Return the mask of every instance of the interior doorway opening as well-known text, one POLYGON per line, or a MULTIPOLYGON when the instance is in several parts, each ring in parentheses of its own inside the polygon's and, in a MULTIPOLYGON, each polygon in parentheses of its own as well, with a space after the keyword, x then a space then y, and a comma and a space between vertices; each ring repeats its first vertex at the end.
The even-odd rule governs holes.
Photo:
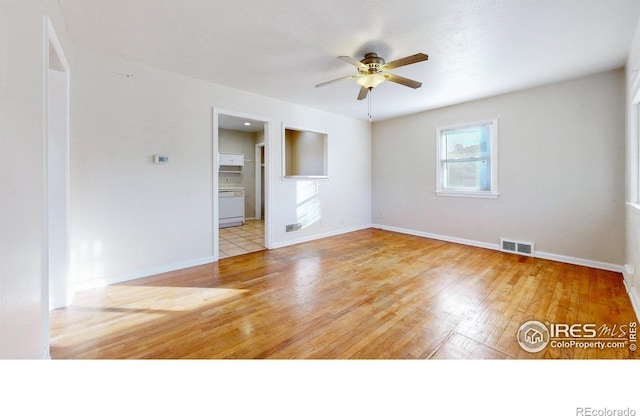
POLYGON ((249 115, 214 110, 214 193, 213 198, 214 214, 214 257, 220 259, 263 250, 269 248, 268 225, 269 226, 267 201, 268 189, 267 173, 268 167, 267 155, 268 141, 268 120, 249 115))

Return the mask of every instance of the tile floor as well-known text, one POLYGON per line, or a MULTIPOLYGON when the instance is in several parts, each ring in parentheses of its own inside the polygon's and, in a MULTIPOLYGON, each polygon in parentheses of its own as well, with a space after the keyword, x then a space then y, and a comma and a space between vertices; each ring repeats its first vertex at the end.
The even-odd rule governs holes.
POLYGON ((259 251, 265 249, 264 242, 264 221, 254 220, 245 221, 243 226, 223 228, 219 230, 219 258, 222 259, 228 257, 259 251))

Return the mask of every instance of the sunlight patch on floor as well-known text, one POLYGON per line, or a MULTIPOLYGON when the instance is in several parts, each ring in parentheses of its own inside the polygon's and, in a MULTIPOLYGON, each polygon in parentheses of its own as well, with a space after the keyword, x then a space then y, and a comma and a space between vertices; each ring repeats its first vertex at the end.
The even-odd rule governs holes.
POLYGON ((83 328, 81 340, 76 333, 73 337, 73 344, 90 341, 111 334, 120 336, 133 331, 144 325, 150 325, 156 320, 169 318, 198 310, 210 310, 241 296, 249 290, 218 288, 184 287, 111 285, 103 288, 90 290, 78 293, 69 307, 51 311, 51 346, 64 348, 71 345, 71 340, 67 341, 64 336, 55 336, 57 328, 69 327, 69 322, 77 322, 71 325, 83 328))

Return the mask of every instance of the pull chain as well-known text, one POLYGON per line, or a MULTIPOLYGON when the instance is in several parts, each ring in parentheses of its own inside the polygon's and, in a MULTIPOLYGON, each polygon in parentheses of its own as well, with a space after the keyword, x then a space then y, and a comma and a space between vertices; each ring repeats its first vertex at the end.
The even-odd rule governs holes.
POLYGON ((372 122, 372 100, 373 88, 369 88, 368 103, 368 114, 369 122, 372 122))

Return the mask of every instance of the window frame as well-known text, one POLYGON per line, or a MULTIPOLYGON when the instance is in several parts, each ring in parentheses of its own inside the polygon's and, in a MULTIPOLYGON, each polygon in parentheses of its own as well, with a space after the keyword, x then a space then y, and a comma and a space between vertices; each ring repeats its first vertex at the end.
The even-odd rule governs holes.
MULTIPOLYGON (((626 203, 635 213, 640 214, 640 73, 635 72, 631 85, 631 99, 629 103, 628 126, 628 132, 629 136, 627 144, 628 148, 627 162, 627 179, 628 185, 625 191, 627 200, 626 203)), ((638 68, 638 64, 634 67, 638 68)))
POLYGON ((499 196, 498 187, 498 117, 488 119, 437 127, 436 132, 436 195, 441 196, 467 197, 484 198, 496 198, 499 196), (443 156, 444 144, 444 138, 442 133, 452 131, 484 126, 489 125, 490 136, 489 140, 490 186, 490 190, 446 188, 442 185, 445 177, 444 168, 446 160, 443 156))

